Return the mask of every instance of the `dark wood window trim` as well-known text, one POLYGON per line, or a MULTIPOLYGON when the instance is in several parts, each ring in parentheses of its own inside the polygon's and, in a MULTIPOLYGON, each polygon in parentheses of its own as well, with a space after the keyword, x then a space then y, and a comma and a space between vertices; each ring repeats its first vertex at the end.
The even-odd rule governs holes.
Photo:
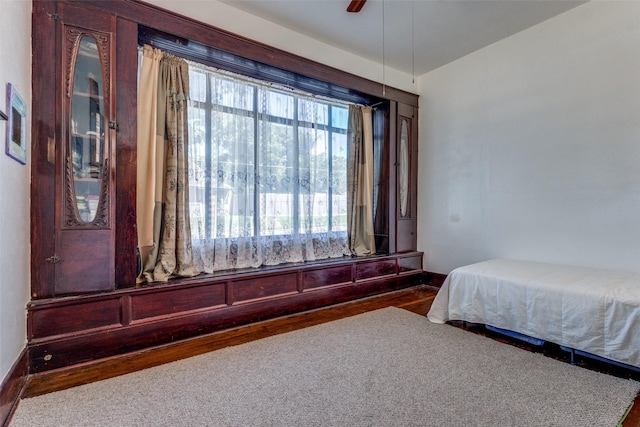
POLYGON ((388 86, 384 86, 384 95, 382 84, 282 50, 265 44, 192 19, 168 10, 136 0, 113 0, 109 1, 83 0, 71 0, 87 7, 94 7, 114 14, 119 18, 129 20, 149 29, 160 29, 167 34, 175 36, 178 40, 196 43, 204 47, 210 46, 221 52, 228 52, 238 56, 305 76, 309 78, 343 87, 364 94, 418 107, 418 95, 388 86))
MULTIPOLYGON (((378 106, 380 110, 388 110, 390 101, 379 96, 360 92, 340 85, 305 75, 300 73, 308 72, 312 68, 326 66, 304 59, 300 61, 308 63, 306 68, 293 71, 285 69, 280 66, 262 62, 240 54, 205 44, 200 41, 187 38, 181 35, 172 34, 138 23, 138 41, 140 45, 149 44, 164 51, 202 64, 219 68, 254 78, 288 86, 318 95, 355 103, 378 106)), ((375 130, 381 134, 376 137, 384 140, 384 133, 388 132, 386 118, 376 114, 377 120, 383 120, 375 130)), ((271 59, 291 54, 265 46, 268 49, 278 53, 270 55, 271 59)), ((389 254, 388 247, 385 241, 380 247, 379 254, 389 254)), ((378 232, 382 236, 388 235, 388 228, 378 232)), ((247 39, 247 43, 256 43, 247 39)), ((213 28, 212 31, 222 31, 213 28)), ((378 89, 382 92, 382 85, 378 89)))
POLYGON ((27 308, 29 370, 37 372, 131 352, 241 324, 325 306, 413 285, 422 281, 422 253, 413 250, 396 254, 395 217, 395 151, 396 115, 401 105, 417 108, 417 95, 388 87, 383 97, 381 84, 210 26, 163 9, 133 0, 39 0, 33 6, 33 87, 32 142, 31 267, 32 299, 27 308), (385 255, 359 258, 355 257, 220 273, 136 288, 136 227, 137 49, 141 27, 160 29, 179 38, 207 46, 298 76, 317 89, 324 82, 336 93, 361 96, 366 100, 382 102, 375 114, 388 158, 380 173, 387 178, 380 194, 389 193, 388 207, 381 203, 379 238, 386 246, 385 255), (62 99, 60 77, 62 61, 60 28, 69 16, 95 16, 98 11, 111 21, 115 21, 114 42, 115 65, 110 86, 115 90, 116 148, 114 169, 115 193, 115 239, 115 279, 109 291, 71 296, 57 295, 53 285, 53 264, 45 261, 55 255, 55 222, 51 218, 59 207, 55 189, 60 183, 59 169, 61 136, 62 99))
POLYGON ((379 105, 384 101, 381 97, 365 94, 339 85, 303 75, 298 72, 288 70, 272 65, 263 63, 246 57, 195 41, 180 37, 139 24, 139 36, 138 41, 140 45, 148 44, 161 50, 192 61, 264 81, 281 85, 317 95, 363 105, 379 105))
MULTIPOLYGON (((116 96, 118 133, 115 171, 116 200, 115 279, 115 289, 134 287, 137 268, 136 256, 137 238, 135 219, 136 136, 137 132, 136 114, 137 106, 137 46, 142 29, 162 28, 165 34, 171 34, 183 43, 189 41, 200 47, 215 46, 216 52, 228 52, 238 58, 244 58, 256 64, 264 64, 304 80, 317 89, 324 84, 330 92, 371 102, 383 100, 378 110, 385 111, 382 117, 385 144, 394 131, 392 118, 397 104, 417 105, 417 96, 388 86, 383 97, 381 84, 354 75, 228 32, 157 7, 136 0, 86 1, 72 0, 60 1, 38 1, 34 9, 34 71, 34 87, 34 102, 44 107, 34 110, 33 140, 52 143, 51 136, 56 125, 49 112, 55 110, 55 97, 51 97, 50 76, 43 71, 55 68, 57 61, 51 59, 50 52, 55 49, 57 12, 61 5, 71 5, 112 15, 116 21, 116 67, 114 77, 116 96)), ((34 233, 32 277, 36 278, 32 292, 34 299, 53 296, 49 270, 39 266, 45 258, 50 257, 54 251, 49 240, 44 240, 51 232, 47 227, 38 225, 34 233)), ((45 149, 33 154, 34 174, 34 224, 46 224, 48 217, 47 210, 49 201, 40 201, 44 181, 51 182, 51 160, 45 149)), ((390 217, 385 229, 376 231, 385 241, 394 218, 390 217)), ((393 236, 389 236, 389 243, 383 253, 394 253, 393 236)), ((394 186, 390 184, 389 194, 392 198, 394 186)))
MULTIPOLYGON (((92 1, 71 0, 72 3, 82 3, 83 7, 93 7, 116 15, 119 26, 128 29, 125 35, 118 33, 118 70, 137 69, 136 49, 139 42, 147 40, 175 54, 212 65, 246 73, 249 69, 262 67, 262 77, 269 77, 273 80, 282 79, 296 79, 313 92, 365 104, 378 104, 380 111, 392 111, 398 103, 417 106, 418 96, 387 86, 382 97, 383 85, 264 44, 191 19, 146 3, 134 0, 92 1), (132 40, 134 27, 136 40, 132 40), (226 58, 221 62, 215 58, 226 58)), ((116 182, 117 196, 116 216, 123 219, 116 234, 116 289, 134 286, 137 267, 134 255, 137 245, 135 227, 135 170, 131 165, 118 162, 116 182)), ((118 144, 116 159, 135 155, 135 136, 133 141, 118 144)), ((135 106, 130 99, 128 103, 119 103, 119 117, 135 117, 135 106)), ((132 136, 136 134, 135 124, 120 126, 120 138, 124 132, 132 136)), ((380 129, 386 135, 392 133, 386 118, 380 129)), ((130 87, 133 73, 121 71, 130 87)), ((393 253, 394 247, 385 243, 382 252, 393 253)), ((116 92, 120 98, 123 93, 118 79, 116 92)), ((376 231, 382 235, 388 234, 389 229, 376 231)), ((255 72, 252 77, 261 77, 255 72)))

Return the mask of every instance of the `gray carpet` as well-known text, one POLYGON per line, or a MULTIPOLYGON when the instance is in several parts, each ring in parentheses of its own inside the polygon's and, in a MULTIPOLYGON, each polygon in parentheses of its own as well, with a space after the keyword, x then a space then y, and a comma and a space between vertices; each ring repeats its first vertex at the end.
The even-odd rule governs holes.
POLYGON ((640 383, 587 370, 449 326, 432 324, 424 317, 398 308, 387 308, 356 316, 232 347, 108 380, 20 401, 10 426, 21 426, 377 426, 615 426, 638 392, 640 383))

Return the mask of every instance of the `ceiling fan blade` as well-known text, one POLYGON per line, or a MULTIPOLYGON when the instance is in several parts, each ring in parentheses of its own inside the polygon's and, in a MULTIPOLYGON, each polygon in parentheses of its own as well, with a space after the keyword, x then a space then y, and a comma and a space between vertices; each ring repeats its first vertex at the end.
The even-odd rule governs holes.
POLYGON ((366 0, 351 0, 351 1, 347 9, 348 12, 354 12, 352 13, 358 12, 360 11, 366 2, 366 0))

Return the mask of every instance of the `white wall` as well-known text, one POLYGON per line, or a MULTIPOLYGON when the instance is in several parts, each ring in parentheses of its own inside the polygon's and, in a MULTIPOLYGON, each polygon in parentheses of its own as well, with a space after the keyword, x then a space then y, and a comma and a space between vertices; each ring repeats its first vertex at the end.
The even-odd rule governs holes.
MULTIPOLYGON (((217 0, 208 0, 204 8, 202 0, 143 0, 146 2, 164 8, 205 23, 262 43, 330 66, 377 82, 383 82, 382 65, 337 48, 240 10, 217 0)), ((410 74, 386 67, 384 75, 384 81, 386 85, 413 93, 417 93, 417 85, 410 74)))
MULTIPOLYGON (((29 299, 30 217, 29 203, 30 187, 30 166, 20 164, 5 154, 6 122, 0 120, 0 321, 0 383, 4 379, 26 344, 26 305, 29 299)), ((30 109, 31 101, 31 1, 21 0, 1 0, 0 5, 0 56, 0 110, 6 112, 6 95, 7 83, 14 85, 30 109)))
POLYGON ((505 257, 636 271, 640 271, 640 2, 592 1, 422 76, 419 80, 420 93, 419 214, 419 249, 425 252, 424 269, 444 274, 458 266, 495 257, 505 257))

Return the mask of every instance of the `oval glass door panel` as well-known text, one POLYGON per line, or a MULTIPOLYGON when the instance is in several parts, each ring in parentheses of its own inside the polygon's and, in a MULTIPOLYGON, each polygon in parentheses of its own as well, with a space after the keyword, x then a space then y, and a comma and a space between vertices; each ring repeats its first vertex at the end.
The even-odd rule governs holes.
POLYGON ((77 210, 81 221, 90 222, 94 220, 100 200, 105 148, 104 144, 105 140, 103 86, 102 70, 99 53, 94 37, 84 35, 79 42, 73 77, 73 91, 71 99, 70 149, 73 168, 74 186, 77 210))
POLYGON ((401 217, 406 217, 407 215, 409 176, 409 159, 408 124, 406 119, 402 119, 401 122, 400 139, 399 162, 400 212, 401 217))

